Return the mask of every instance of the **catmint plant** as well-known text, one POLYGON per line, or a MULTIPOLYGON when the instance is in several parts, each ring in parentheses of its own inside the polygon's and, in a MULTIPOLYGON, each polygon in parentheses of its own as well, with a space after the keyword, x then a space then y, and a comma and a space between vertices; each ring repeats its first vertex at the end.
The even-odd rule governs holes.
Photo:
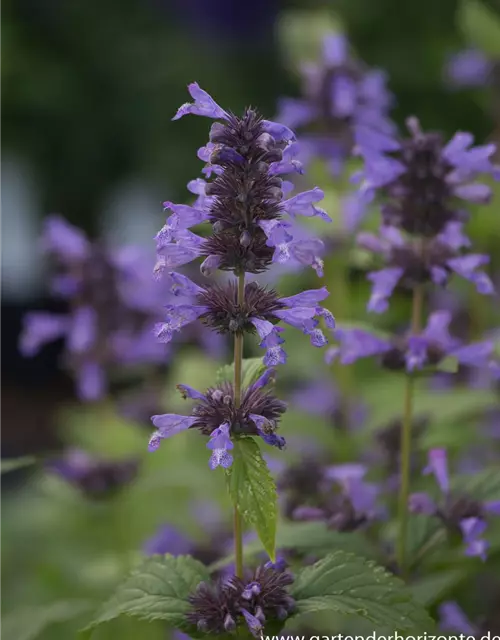
MULTIPOLYGON (((236 474, 241 473, 241 447, 248 447, 250 438, 256 437, 279 449, 285 447, 285 439, 276 432, 287 405, 273 395, 269 387, 275 370, 266 368, 287 362, 281 322, 299 329, 308 336, 313 346, 322 347, 328 342, 319 326, 320 318, 330 330, 334 328, 333 315, 319 304, 329 295, 325 287, 285 297, 249 278, 265 271, 274 263, 286 263, 292 259, 322 274, 321 241, 294 236, 294 217, 299 216, 329 218, 316 204, 324 195, 318 187, 286 198, 282 174, 301 169, 293 154, 295 136, 288 127, 262 118, 254 109, 248 109, 239 117, 222 109, 197 83, 188 86, 194 102, 181 106, 173 120, 189 114, 205 116, 214 119, 208 143, 197 154, 206 164, 203 172, 210 182, 200 179, 189 187, 200 195, 194 206, 164 203, 171 214, 156 237, 157 252, 156 277, 164 279, 180 302, 166 306, 166 321, 156 325, 155 334, 160 342, 167 343, 188 324, 199 321, 216 333, 232 336, 234 343, 233 379, 223 381, 202 392, 184 384, 177 385, 182 397, 195 401, 189 415, 165 414, 151 417, 156 430, 150 439, 149 450, 155 452, 163 439, 186 430, 196 430, 208 439, 210 469, 221 467, 227 470, 230 488, 236 474), (262 372, 248 384, 244 384, 243 336, 257 333, 260 346, 266 349, 262 372), (207 277, 218 270, 232 274, 226 281, 198 285, 182 273, 172 270, 199 258, 204 258, 199 269, 207 277), (208 222, 208 233, 202 236, 190 229, 208 222)), ((269 562, 248 575, 243 566, 241 495, 243 488, 231 491, 234 501, 235 575, 222 582, 202 583, 190 597, 191 608, 186 621, 204 633, 229 633, 244 624, 257 637, 268 622, 283 621, 295 605, 285 588, 294 580, 282 566, 269 562)), ((244 518, 255 522, 254 513, 266 507, 258 502, 267 499, 265 490, 250 487, 250 494, 243 499, 244 518)), ((257 523, 257 529, 267 551, 274 557, 274 534, 269 535, 269 522, 257 523)), ((251 448, 251 457, 263 470, 258 482, 266 482, 265 464, 257 449, 251 448)), ((263 515, 264 519, 273 520, 272 505, 268 505, 272 511, 263 515)))
POLYGON ((483 177, 499 178, 499 169, 492 161, 496 145, 473 146, 473 135, 463 132, 456 133, 447 144, 439 133, 423 132, 418 121, 414 116, 406 121, 410 137, 402 138, 386 133, 363 132, 358 150, 364 160, 364 168, 353 177, 360 183, 360 194, 368 202, 376 202, 380 205, 382 223, 379 235, 363 232, 358 235, 359 245, 380 258, 384 267, 367 275, 373 286, 367 310, 377 313, 386 312, 392 294, 396 287, 404 287, 412 292, 413 304, 409 331, 392 337, 360 328, 341 328, 337 332, 338 345, 326 353, 328 363, 337 358, 344 364, 351 364, 360 358, 377 356, 383 368, 405 371, 406 377, 400 459, 401 473, 399 512, 398 558, 400 569, 405 570, 411 449, 411 427, 414 416, 414 380, 418 374, 442 367, 451 360, 465 365, 489 370, 494 378, 499 378, 499 364, 494 355, 494 343, 490 340, 469 344, 462 343, 448 332, 452 314, 448 311, 434 311, 424 321, 424 304, 427 293, 434 287, 444 287, 456 275, 471 282, 480 294, 493 295, 494 287, 483 267, 489 263, 489 256, 470 252, 471 242, 462 229, 470 216, 464 205, 487 203, 492 195, 491 186, 477 180, 483 177))

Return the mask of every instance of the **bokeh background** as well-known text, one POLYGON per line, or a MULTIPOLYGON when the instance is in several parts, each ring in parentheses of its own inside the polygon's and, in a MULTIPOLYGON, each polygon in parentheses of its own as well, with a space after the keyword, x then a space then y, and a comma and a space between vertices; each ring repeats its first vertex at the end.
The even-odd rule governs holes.
MULTIPOLYGON (((226 0, 124 0, 120 3, 7 0, 2 7, 2 460, 31 456, 38 460, 72 443, 104 456, 136 456, 140 461, 139 478, 111 501, 90 501, 34 464, 3 474, 3 608, 16 626, 23 610, 34 625, 22 638, 69 638, 98 600, 105 598, 161 523, 168 522, 202 542, 204 534, 198 523, 201 503, 223 524, 226 505, 222 479, 208 470, 203 444, 182 438, 169 442, 154 456, 145 455, 149 431, 143 423, 120 416, 113 399, 92 407, 77 404, 71 380, 60 365, 61 344, 53 344, 32 360, 22 359, 16 348, 23 314, 29 309, 58 309, 45 288, 48 266, 37 246, 44 217, 56 211, 94 237, 104 237, 110 245, 137 244, 154 253, 153 237, 164 221, 162 201, 187 202, 186 182, 200 173, 196 150, 207 138, 207 121, 201 117, 170 122, 178 106, 187 100, 186 85, 195 79, 225 107, 237 111, 250 104, 272 118, 281 95, 299 95, 298 63, 317 56, 321 35, 330 28, 346 33, 356 54, 369 65, 386 69, 397 102, 393 115, 400 126, 407 115, 417 114, 425 128, 473 131, 479 142, 500 140, 499 87, 493 82, 473 89, 451 88, 443 72, 448 56, 472 45, 500 61, 500 5, 497 1, 413 0, 259 0, 249 3, 226 0)), ((292 341, 290 358, 278 386, 284 398, 305 380, 319 375, 345 388, 369 409, 368 430, 400 415, 398 379, 381 380, 373 366, 364 364, 347 373, 328 371, 319 352, 313 353, 303 335, 292 341)), ((428 436, 433 443, 455 446, 457 419, 472 443, 476 436, 463 419, 464 411, 478 412, 498 402, 493 392, 464 388, 439 394, 422 392, 422 410, 441 420, 441 433, 428 436)), ((171 410, 183 408, 174 392, 179 381, 201 388, 210 384, 227 355, 222 347, 216 359, 189 341, 179 346, 163 370, 163 404, 171 410)), ((338 316, 336 285, 344 318, 366 321, 365 304, 368 292, 362 261, 344 256, 339 284, 336 255, 327 257, 326 279, 333 285, 330 307, 338 316)), ((497 197, 468 227, 479 250, 492 255, 491 275, 499 281, 500 201, 497 197)), ((290 413, 283 429, 300 439, 306 426, 348 461, 351 446, 325 421, 297 410, 290 413)), ((499 304, 469 292, 462 298, 467 336, 476 337, 499 323, 499 304)), ((334 218, 340 218, 338 188, 320 165, 314 166, 308 179, 328 192, 325 207, 334 218)), ((403 292, 389 315, 375 319, 384 328, 396 328, 408 318, 409 301, 403 292)), ((306 273, 301 280, 287 274, 274 284, 288 294, 315 283, 306 273)), ((136 637, 137 629, 130 622, 96 633, 96 637, 136 637)), ((165 638, 161 624, 139 629, 142 638, 165 638)), ((247 355, 257 355, 250 344, 247 355)))

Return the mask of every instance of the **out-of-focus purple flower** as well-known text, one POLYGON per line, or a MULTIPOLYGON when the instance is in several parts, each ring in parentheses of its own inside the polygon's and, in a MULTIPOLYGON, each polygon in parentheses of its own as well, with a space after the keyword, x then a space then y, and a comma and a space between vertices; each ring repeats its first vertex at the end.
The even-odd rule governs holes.
POLYGON ((483 52, 477 49, 467 49, 449 56, 445 66, 445 80, 453 87, 479 87, 488 85, 492 79, 496 64, 493 60, 489 59, 483 52))
POLYGON ((462 634, 475 637, 479 630, 471 623, 463 611, 456 602, 450 601, 442 603, 439 607, 439 614, 440 628, 447 631, 456 631, 462 634))
MULTIPOLYGON (((152 329, 162 317, 164 304, 176 298, 163 283, 156 282, 151 274, 153 259, 137 247, 128 246, 115 249, 106 249, 99 242, 91 243, 81 231, 57 216, 47 218, 41 244, 55 261, 58 268, 52 280, 52 291, 68 302, 69 311, 65 315, 34 311, 26 314, 20 340, 20 349, 24 356, 34 356, 47 343, 60 338, 65 338, 64 361, 75 377, 79 396, 84 400, 97 400, 105 394, 108 384, 108 379, 115 369, 145 364, 165 363, 169 348, 158 344, 152 329)), ((203 341, 206 330, 201 327, 185 336, 189 340, 203 341)), ((222 347, 214 340, 213 347, 222 347)))
POLYGON ((500 500, 490 501, 482 501, 476 500, 464 494, 454 494, 450 489, 446 449, 432 449, 429 453, 428 464, 423 473, 428 474, 433 474, 441 491, 443 498, 440 504, 436 503, 431 497, 424 493, 414 494, 409 498, 409 506, 411 511, 439 518, 450 533, 460 533, 466 546, 465 554, 471 556, 478 556, 485 561, 488 544, 482 537, 487 525, 487 518, 488 514, 500 515, 500 500))
POLYGON ((465 346, 461 345, 459 340, 451 336, 448 330, 452 315, 446 311, 438 311, 429 315, 427 324, 421 334, 391 337, 381 337, 361 328, 345 329, 336 329, 335 336, 340 344, 327 350, 325 358, 327 364, 338 358, 343 365, 351 364, 361 358, 375 356, 379 356, 383 366, 393 370, 405 369, 410 373, 422 369, 426 366, 437 366, 445 358, 449 356, 456 359, 459 363, 489 371, 495 376, 497 372, 497 361, 494 356, 494 343, 489 340, 465 346))
POLYGON ((363 480, 366 469, 361 465, 348 464, 327 467, 323 471, 323 480, 337 482, 341 489, 340 493, 325 492, 321 500, 321 505, 316 507, 306 505, 297 507, 292 514, 294 520, 324 520, 330 528, 339 531, 353 531, 365 526, 377 516, 376 499, 379 491, 376 486, 363 480))
POLYGON ((183 105, 178 111, 174 120, 191 113, 216 119, 210 130, 210 142, 199 150, 198 156, 207 163, 203 171, 207 178, 213 176, 212 182, 207 184, 200 180, 189 182, 189 189, 198 195, 195 207, 166 202, 164 207, 172 212, 157 236, 157 275, 185 264, 200 256, 206 258, 201 266, 202 273, 208 275, 215 269, 237 272, 258 273, 265 271, 273 262, 283 263, 292 259, 321 271, 320 255, 323 246, 320 240, 308 241, 294 237, 292 224, 282 218, 286 213, 292 221, 296 216, 318 216, 328 221, 329 217, 317 204, 323 197, 323 193, 318 187, 286 199, 282 174, 292 171, 301 171, 301 165, 295 158, 296 152, 293 132, 286 126, 262 119, 255 111, 248 109, 241 118, 226 112, 206 93, 194 82, 188 87, 194 102, 183 105), (211 234, 205 239, 189 230, 204 221, 211 224, 211 234))
POLYGON ((137 459, 115 460, 107 460, 95 457, 79 449, 70 449, 62 457, 51 460, 47 463, 47 470, 59 476, 69 483, 75 486, 87 496, 96 499, 111 495, 116 491, 130 483, 136 477, 138 469, 138 463, 137 459))
POLYGON ((230 452, 234 447, 233 438, 240 436, 259 436, 268 444, 282 449, 285 445, 285 439, 276 433, 279 420, 287 406, 265 389, 270 379, 270 372, 266 371, 259 379, 243 391, 241 403, 237 408, 234 401, 234 386, 229 383, 223 383, 202 393, 186 385, 177 385, 184 398, 189 398, 196 401, 190 416, 171 414, 155 415, 151 419, 157 430, 152 435, 149 444, 149 451, 155 451, 160 446, 161 440, 172 436, 191 428, 196 428, 204 435, 210 438, 207 446, 212 452, 209 465, 213 469, 219 466, 226 468, 231 466, 233 458, 230 452))
POLYGON ((391 133, 394 128, 387 115, 394 100, 386 87, 386 75, 379 70, 368 70, 348 53, 349 46, 345 37, 339 34, 329 34, 324 38, 322 60, 317 64, 303 65, 303 89, 301 98, 282 98, 277 119, 300 131, 301 160, 305 162, 311 157, 324 157, 333 175, 338 176, 343 170, 344 164, 363 133, 391 133))
POLYGON ((364 161, 364 169, 355 176, 354 180, 361 181, 361 191, 368 201, 377 194, 382 200, 383 223, 401 228, 409 233, 428 238, 442 233, 450 222, 462 222, 468 217, 461 202, 487 203, 491 197, 491 187, 475 181, 481 175, 489 175, 500 179, 500 169, 491 161, 496 149, 494 144, 473 146, 474 136, 465 132, 457 132, 447 144, 438 133, 423 133, 417 118, 408 118, 407 125, 411 138, 399 139, 388 136, 363 136, 358 143, 358 150, 364 161))
POLYGON ((191 554, 194 545, 193 541, 170 524, 163 524, 157 530, 154 535, 149 538, 143 545, 143 552, 147 555, 162 555, 166 554, 177 555, 191 554))
POLYGON ((291 404, 305 412, 321 416, 330 422, 335 429, 348 430, 359 428, 366 416, 366 408, 358 402, 354 403, 343 403, 341 395, 339 391, 331 380, 318 379, 296 390, 291 397, 291 404))
POLYGON ((264 363, 268 366, 273 366, 286 361, 286 354, 281 346, 285 340, 281 337, 283 329, 275 324, 280 321, 297 328, 310 337, 311 345, 322 348, 328 341, 319 327, 319 318, 323 318, 327 327, 333 330, 335 323, 332 314, 318 304, 329 295, 325 287, 315 290, 309 290, 290 297, 279 298, 275 291, 262 287, 255 282, 246 283, 243 303, 239 303, 236 283, 230 281, 223 286, 217 285, 208 285, 201 287, 182 274, 172 271, 168 275, 171 283, 171 291, 181 299, 177 305, 166 305, 167 321, 156 325, 155 331, 159 341, 169 343, 176 332, 198 319, 213 330, 221 334, 228 333, 232 334, 257 333, 260 339, 260 346, 267 349, 264 363))
POLYGON ((383 225, 378 236, 367 232, 360 233, 357 238, 359 246, 382 257, 384 268, 368 274, 368 278, 372 283, 372 293, 368 305, 368 311, 381 313, 387 310, 389 299, 396 287, 401 285, 410 288, 430 282, 442 288, 447 285, 452 274, 454 273, 472 282, 480 294, 490 295, 494 293, 493 283, 489 277, 481 268, 489 262, 489 256, 478 254, 465 254, 464 249, 470 245, 470 241, 462 232, 462 224, 457 222, 449 222, 441 233, 422 242, 416 243, 404 238, 400 231, 395 227, 383 225))

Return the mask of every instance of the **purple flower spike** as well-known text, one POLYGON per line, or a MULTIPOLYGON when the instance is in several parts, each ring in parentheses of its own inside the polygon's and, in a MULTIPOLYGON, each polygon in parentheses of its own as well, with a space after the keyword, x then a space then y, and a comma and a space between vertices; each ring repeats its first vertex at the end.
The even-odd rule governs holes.
POLYGON ((424 474, 433 474, 442 492, 446 495, 449 491, 449 479, 447 467, 447 454, 445 449, 439 448, 429 450, 428 459, 428 465, 424 470, 424 474))
MULTIPOLYGON (((361 194, 373 200, 376 191, 382 200, 381 210, 384 224, 401 228, 409 234, 421 237, 419 261, 426 263, 427 270, 418 276, 428 278, 429 271, 434 267, 434 279, 440 273, 432 262, 439 258, 446 264, 447 258, 454 261, 448 263, 448 267, 471 279, 466 257, 462 266, 462 258, 455 255, 433 254, 432 247, 449 223, 462 223, 466 215, 456 200, 479 203, 489 202, 492 190, 486 185, 475 180, 482 175, 490 175, 497 179, 500 173, 492 161, 495 150, 495 145, 472 146, 473 138, 471 134, 458 132, 447 145, 439 134, 423 132, 417 119, 412 117, 406 120, 410 138, 392 140, 390 135, 363 134, 358 142, 358 150, 365 163, 364 169, 361 173, 361 194)), ((489 289, 483 277, 475 276, 473 280, 480 279, 476 286, 481 291, 489 289)), ((398 256, 392 256, 393 262, 398 256)))
POLYGON ((288 125, 301 128, 301 160, 305 163, 318 156, 325 159, 333 175, 338 176, 343 172, 345 162, 357 147, 372 135, 392 134, 393 126, 387 115, 393 100, 386 88, 385 75, 377 70, 371 71, 349 55, 349 46, 345 36, 337 34, 328 34, 323 41, 322 59, 318 63, 303 65, 303 89, 301 98, 287 98, 280 101, 279 119, 288 125))

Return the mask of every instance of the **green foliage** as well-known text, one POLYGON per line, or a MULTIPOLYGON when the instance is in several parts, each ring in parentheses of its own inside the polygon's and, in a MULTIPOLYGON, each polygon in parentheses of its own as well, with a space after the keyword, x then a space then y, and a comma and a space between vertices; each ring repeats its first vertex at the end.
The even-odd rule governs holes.
MULTIPOLYGON (((245 388, 249 386, 253 383, 263 374, 267 367, 263 363, 262 358, 250 358, 248 359, 244 359, 242 365, 242 387, 245 388)), ((229 382, 233 383, 234 377, 234 363, 222 367, 217 371, 216 378, 216 383, 229 382)))
MULTIPOLYGON (((369 559, 379 559, 380 553, 363 534, 357 532, 343 533, 328 529, 324 522, 287 522, 279 522, 276 538, 276 548, 280 550, 290 550, 297 554, 312 554, 320 556, 335 550, 342 550, 348 552, 352 552, 369 559)), ((244 546, 244 553, 246 558, 255 556, 261 552, 261 546, 258 541, 253 541, 244 546)), ((234 560, 234 555, 230 555, 213 564, 210 568, 215 570, 225 566, 234 560)))
POLYGON ((3 616, 2 623, 2 629, 3 637, 13 640, 34 640, 49 627, 55 624, 64 622, 76 618, 89 611, 94 606, 90 602, 79 600, 54 602, 48 604, 21 608, 3 616))
POLYGON ((410 591, 415 599, 428 607, 436 603, 444 597, 466 577, 467 573, 464 569, 450 569, 427 575, 420 578, 410 585, 410 591))
POLYGON ((23 457, 12 459, 5 459, 1 460, 0 473, 2 474, 32 465, 36 463, 36 459, 31 456, 23 456, 23 457))
POLYGON ((383 568, 370 561, 342 551, 336 551, 313 565, 298 572, 291 592, 297 603, 297 614, 313 613, 323 610, 334 611, 341 615, 365 618, 375 625, 377 631, 391 629, 391 631, 419 633, 432 629, 434 623, 421 604, 412 598, 411 593, 399 579, 391 575, 383 568))
POLYGON ((459 20, 460 26, 464 34, 470 45, 475 46, 481 49, 491 56, 497 58, 500 54, 500 20, 499 16, 482 2, 475 0, 462 0, 459 16, 459 20))
POLYGON ((103 607, 99 614, 84 631, 89 638, 94 627, 123 615, 135 617, 146 621, 163 620, 174 626, 181 628, 186 628, 185 615, 189 608, 187 598, 195 589, 199 583, 209 579, 209 575, 205 567, 199 562, 188 556, 182 556, 174 557, 169 554, 163 557, 157 556, 146 559, 118 589, 115 594, 103 607))
POLYGON ((257 443, 251 438, 242 438, 235 441, 233 453, 234 460, 232 466, 227 472, 227 480, 229 492, 233 501, 237 505, 241 515, 247 523, 255 528, 264 548, 272 560, 275 558, 275 545, 277 514, 277 499, 275 483, 263 458, 257 443))

